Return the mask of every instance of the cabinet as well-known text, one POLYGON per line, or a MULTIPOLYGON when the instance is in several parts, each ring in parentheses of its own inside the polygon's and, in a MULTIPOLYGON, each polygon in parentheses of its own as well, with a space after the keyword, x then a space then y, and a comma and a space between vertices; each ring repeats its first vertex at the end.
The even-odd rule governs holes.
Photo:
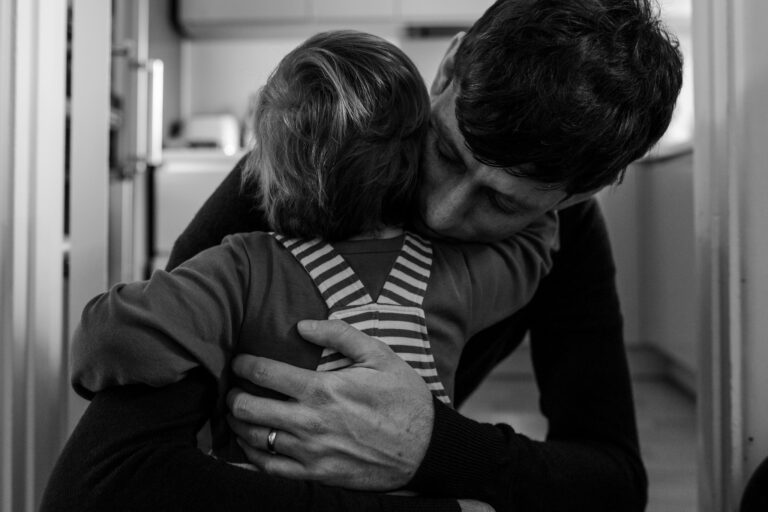
POLYGON ((360 28, 359 24, 387 24, 391 26, 413 25, 424 26, 469 26, 492 4, 492 0, 265 0, 177 0, 177 19, 189 35, 206 38, 237 37, 253 38, 261 35, 276 24, 302 28, 343 24, 352 28, 360 28))
POLYGON ((315 21, 332 21, 334 22, 343 20, 366 21, 391 21, 395 18, 397 5, 401 2, 394 0, 360 0, 355 1, 345 0, 311 0, 311 4, 312 16, 315 21))
POLYGON ((274 22, 303 22, 309 17, 311 0, 218 0, 214 2, 207 0, 179 0, 177 6, 178 17, 183 26, 194 31, 197 27, 236 25, 245 25, 274 22))
POLYGON ((207 149, 167 149, 164 153, 164 163, 155 169, 153 175, 153 198, 154 210, 152 235, 152 269, 164 268, 176 240, 205 201, 243 156, 242 152, 229 156, 220 151, 207 149))
POLYGON ((493 4, 493 0, 420 0, 416 1, 400 0, 400 18, 403 23, 413 25, 444 25, 455 24, 468 26, 481 16, 488 7, 493 4))

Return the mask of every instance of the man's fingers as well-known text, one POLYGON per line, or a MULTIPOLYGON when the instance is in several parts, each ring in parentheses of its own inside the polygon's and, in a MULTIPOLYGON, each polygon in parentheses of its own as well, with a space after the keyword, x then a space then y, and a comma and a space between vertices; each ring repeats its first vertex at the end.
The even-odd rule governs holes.
POLYGON ((301 407, 298 403, 253 396, 238 388, 233 388, 227 395, 227 405, 233 416, 242 421, 280 430, 286 430, 291 424, 295 424, 302 415, 300 411, 301 407))
POLYGON ((495 512, 495 509, 491 506, 485 503, 474 500, 458 500, 459 505, 462 512, 495 512))
POLYGON ((233 360, 232 367, 235 374, 256 384, 294 398, 300 398, 306 395, 308 389, 312 389, 316 384, 316 372, 308 370, 270 359, 258 357, 242 353, 233 360))
POLYGON ((382 349, 389 349, 382 341, 367 335, 340 320, 301 320, 297 326, 299 334, 308 341, 324 347, 331 348, 341 353, 356 363, 361 363, 367 360, 371 355, 381 353, 382 349))
POLYGON ((308 472, 300 462, 280 454, 274 455, 262 450, 254 449, 239 439, 236 440, 245 453, 248 460, 260 470, 265 472, 271 475, 298 480, 308 480, 309 476, 308 472))
MULTIPOLYGON (((246 445, 253 449, 259 450, 268 453, 269 449, 268 442, 268 438, 273 429, 269 427, 258 426, 241 421, 231 415, 227 415, 227 421, 230 427, 241 443, 246 445)), ((275 429, 276 434, 273 447, 275 452, 281 455, 296 459, 296 447, 300 444, 295 436, 289 432, 277 429, 275 429)))

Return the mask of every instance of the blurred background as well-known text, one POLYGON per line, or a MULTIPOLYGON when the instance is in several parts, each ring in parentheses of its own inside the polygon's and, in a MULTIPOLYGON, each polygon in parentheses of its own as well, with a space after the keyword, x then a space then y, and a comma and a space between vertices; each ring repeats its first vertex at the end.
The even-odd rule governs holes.
MULTIPOLYGON (((0 0, 0 303, 1 511, 34 510, 58 452, 87 404, 69 390, 67 372, 68 340, 86 301, 116 282, 146 278, 153 269, 163 267, 176 237, 212 191, 250 147, 253 103, 259 88, 283 55, 307 37, 323 29, 350 28, 376 33, 399 45, 414 60, 428 85, 453 34, 468 27, 493 2, 486 0, 111 0, 0 0)), ((737 0, 659 0, 663 19, 679 40, 685 59, 685 83, 670 130, 656 148, 630 168, 622 185, 600 193, 615 253, 644 454, 651 478, 651 511, 732 510, 747 476, 768 451, 768 419, 760 406, 768 399, 768 381, 760 370, 768 361, 764 310, 768 312, 766 165, 768 65, 760 20, 768 18, 768 4, 737 0)), ((546 434, 546 421, 538 414, 537 393, 525 347, 503 363, 465 407, 464 413, 483 421, 505 422, 538 439, 546 434)))

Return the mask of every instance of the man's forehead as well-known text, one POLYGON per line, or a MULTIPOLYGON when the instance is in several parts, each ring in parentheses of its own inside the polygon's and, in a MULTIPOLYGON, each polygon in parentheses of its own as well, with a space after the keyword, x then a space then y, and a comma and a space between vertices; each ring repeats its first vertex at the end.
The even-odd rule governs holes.
MULTIPOLYGON (((469 145, 466 141, 459 127, 455 112, 455 92, 436 104, 436 108, 432 109, 431 123, 435 130, 435 135, 444 143, 461 152, 466 160, 470 158, 478 165, 485 165, 475 157, 469 145)), ((527 171, 532 170, 533 164, 522 164, 513 168, 493 167, 501 172, 504 172, 512 176, 519 176, 520 171, 527 171)), ((546 190, 552 188, 543 184, 542 190, 546 190)))
POLYGON ((431 123, 434 128, 435 134, 443 143, 451 146, 462 158, 468 164, 477 167, 482 181, 491 188, 504 195, 510 200, 518 204, 521 210, 534 210, 551 205, 554 196, 559 201, 565 194, 560 186, 540 182, 520 175, 520 171, 530 171, 532 164, 524 164, 516 168, 493 167, 481 162, 473 155, 460 130, 456 119, 454 106, 455 94, 451 94, 446 98, 441 98, 435 105, 432 111, 431 123))

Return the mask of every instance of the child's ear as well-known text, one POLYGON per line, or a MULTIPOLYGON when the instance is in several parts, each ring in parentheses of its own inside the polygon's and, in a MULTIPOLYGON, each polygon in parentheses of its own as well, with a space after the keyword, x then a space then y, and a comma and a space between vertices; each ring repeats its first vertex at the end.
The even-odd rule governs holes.
POLYGON ((455 55, 466 32, 459 32, 453 37, 445 54, 440 64, 435 78, 430 88, 430 95, 437 96, 445 90, 451 82, 453 78, 454 65, 455 55))

